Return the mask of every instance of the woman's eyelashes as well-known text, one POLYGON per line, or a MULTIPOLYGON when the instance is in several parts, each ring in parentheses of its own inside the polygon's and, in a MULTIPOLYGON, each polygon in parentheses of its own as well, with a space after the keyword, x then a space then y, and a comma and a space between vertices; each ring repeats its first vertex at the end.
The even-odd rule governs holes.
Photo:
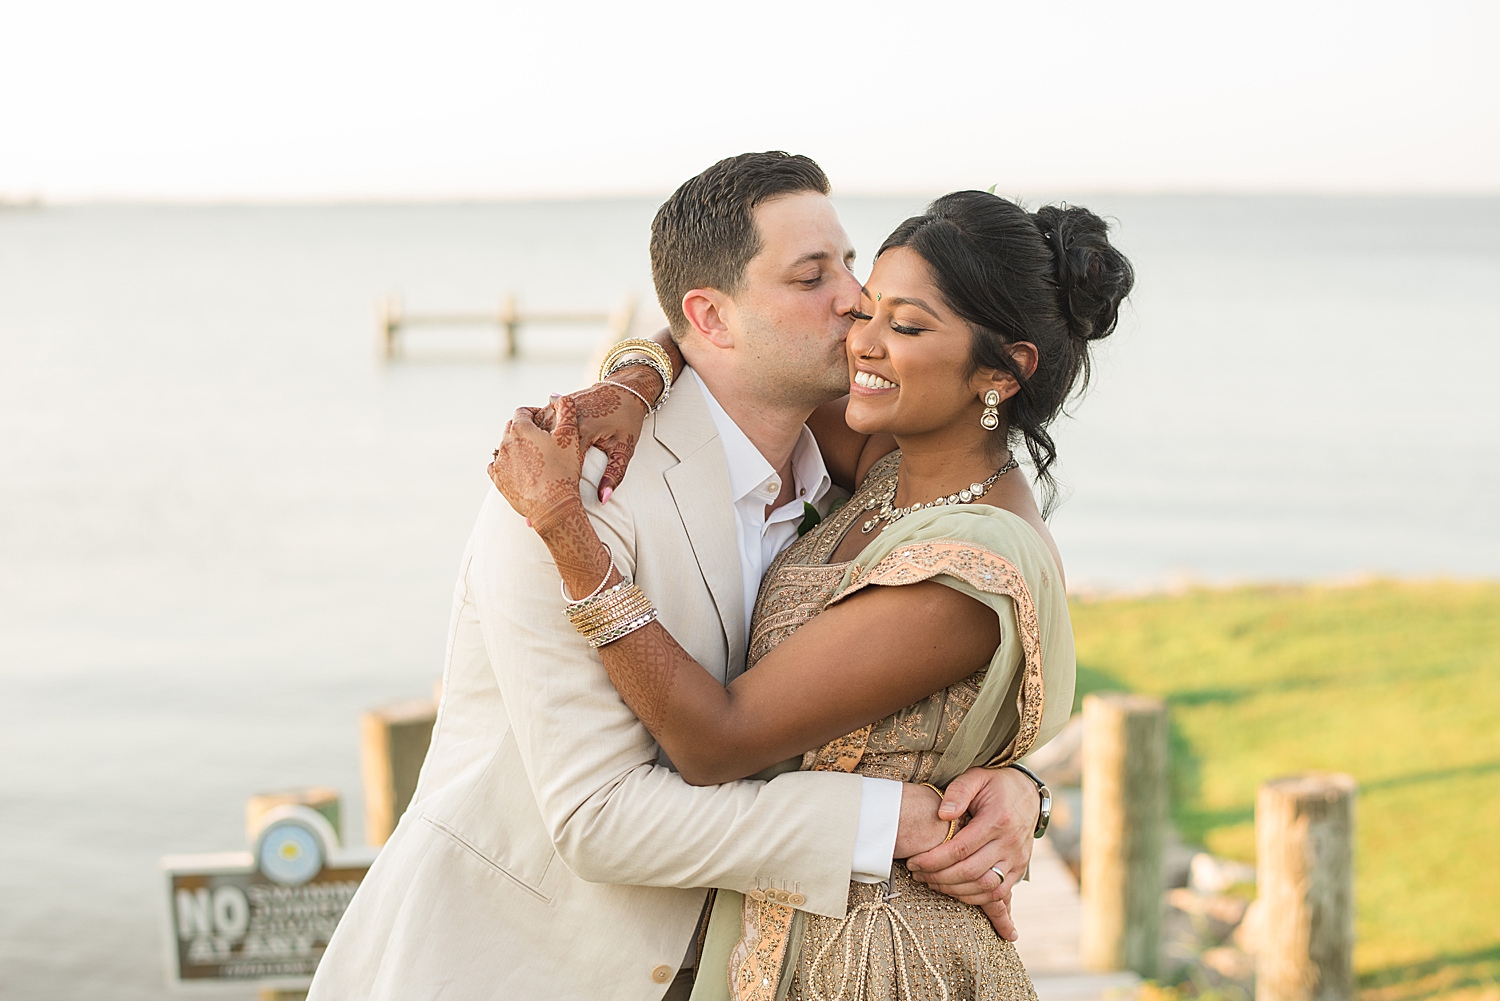
MULTIPOLYGON (((927 328, 899 325, 892 319, 888 325, 895 332, 906 335, 916 335, 924 332, 927 328)), ((873 315, 862 312, 858 308, 851 310, 849 315, 856 321, 862 322, 871 320, 873 315)))

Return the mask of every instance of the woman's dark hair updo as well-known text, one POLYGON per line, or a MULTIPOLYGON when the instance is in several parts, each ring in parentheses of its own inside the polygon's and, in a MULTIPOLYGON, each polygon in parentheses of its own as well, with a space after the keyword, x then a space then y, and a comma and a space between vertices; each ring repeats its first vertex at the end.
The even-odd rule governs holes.
POLYGON ((1133 287, 1134 275, 1129 261, 1108 241, 1106 221, 1084 208, 1048 205, 1033 213, 1003 198, 982 191, 958 191, 934 200, 924 215, 904 221, 883 244, 878 255, 897 247, 909 247, 926 261, 947 304, 973 327, 971 369, 990 368, 1011 372, 1021 388, 1007 403, 1008 434, 1022 437, 1033 462, 1047 513, 1056 501, 1056 486, 1050 472, 1057 452, 1047 428, 1075 388, 1086 387, 1090 372, 1089 343, 1108 336, 1116 326, 1120 304, 1133 287), (1026 379, 1006 349, 1008 343, 1032 342, 1040 355, 1035 373, 1026 379))

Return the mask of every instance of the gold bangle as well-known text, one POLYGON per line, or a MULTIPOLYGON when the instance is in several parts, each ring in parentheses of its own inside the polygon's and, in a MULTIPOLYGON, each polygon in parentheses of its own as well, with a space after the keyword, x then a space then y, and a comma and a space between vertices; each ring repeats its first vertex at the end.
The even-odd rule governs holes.
POLYGON ((642 338, 629 338, 616 343, 606 355, 600 366, 598 381, 609 381, 611 376, 623 368, 636 364, 645 364, 657 371, 663 383, 663 389, 654 406, 648 404, 648 415, 658 412, 668 399, 671 388, 673 368, 670 357, 662 347, 654 341, 642 338), (642 359, 630 360, 628 356, 637 354, 644 355, 642 359))
POLYGON ((569 615, 570 620, 577 630, 586 634, 591 631, 623 618, 629 618, 643 613, 651 604, 648 598, 637 588, 629 588, 585 610, 569 615))
POLYGON ((648 624, 656 618, 657 613, 651 601, 635 583, 622 582, 580 607, 567 610, 568 618, 580 634, 595 648, 611 643, 648 624))
POLYGON ((616 343, 605 356, 600 368, 600 382, 607 377, 609 367, 620 358, 625 355, 638 352, 652 358, 670 375, 672 368, 671 360, 665 349, 654 341, 643 338, 627 338, 616 343))
MULTIPOLYGON (((956 834, 959 828, 961 818, 954 818, 949 824, 949 829, 943 843, 951 841, 956 834)), ((932 783, 923 782, 919 784, 932 790, 939 795, 941 801, 945 796, 945 792, 932 783)))

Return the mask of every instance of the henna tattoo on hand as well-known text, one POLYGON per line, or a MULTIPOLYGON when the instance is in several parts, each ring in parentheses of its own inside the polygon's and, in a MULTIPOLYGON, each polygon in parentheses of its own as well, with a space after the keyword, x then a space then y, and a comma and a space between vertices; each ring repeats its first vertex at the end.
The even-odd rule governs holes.
POLYGON ((606 388, 603 383, 573 394, 569 398, 574 402, 579 419, 600 419, 616 412, 621 406, 621 397, 629 395, 616 389, 606 388))
POLYGON ((621 482, 632 457, 636 442, 636 437, 632 435, 624 438, 609 449, 607 453, 608 460, 604 471, 601 476, 601 484, 614 485, 621 482))

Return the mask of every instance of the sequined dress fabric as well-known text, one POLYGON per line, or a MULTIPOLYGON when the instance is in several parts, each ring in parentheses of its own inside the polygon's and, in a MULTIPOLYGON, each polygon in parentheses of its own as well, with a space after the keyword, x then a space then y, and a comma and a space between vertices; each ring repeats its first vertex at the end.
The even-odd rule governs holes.
MULTIPOLYGON (((1035 1001, 1035 992, 1014 946, 998 937, 982 912, 917 883, 898 860, 887 885, 851 882, 846 919, 806 914, 789 988, 783 996, 794 1001, 945 999, 949 1001, 1035 1001)), ((827 562, 847 532, 868 515, 870 499, 884 496, 898 472, 899 452, 879 462, 850 501, 784 552, 768 569, 756 602, 747 661, 751 666, 829 604, 850 565, 827 562)), ((802 769, 837 770, 905 782, 927 782, 979 694, 987 668, 966 679, 804 756, 802 769)), ((967 563, 976 579, 1007 566, 991 553, 954 544, 940 552, 907 554, 908 561, 925 559, 947 572, 967 563)), ((781 995, 759 971, 751 984, 741 979, 738 998, 781 995)), ((742 948, 729 972, 764 969, 742 948)), ((903 572, 897 567, 886 570, 892 576, 903 572)))

